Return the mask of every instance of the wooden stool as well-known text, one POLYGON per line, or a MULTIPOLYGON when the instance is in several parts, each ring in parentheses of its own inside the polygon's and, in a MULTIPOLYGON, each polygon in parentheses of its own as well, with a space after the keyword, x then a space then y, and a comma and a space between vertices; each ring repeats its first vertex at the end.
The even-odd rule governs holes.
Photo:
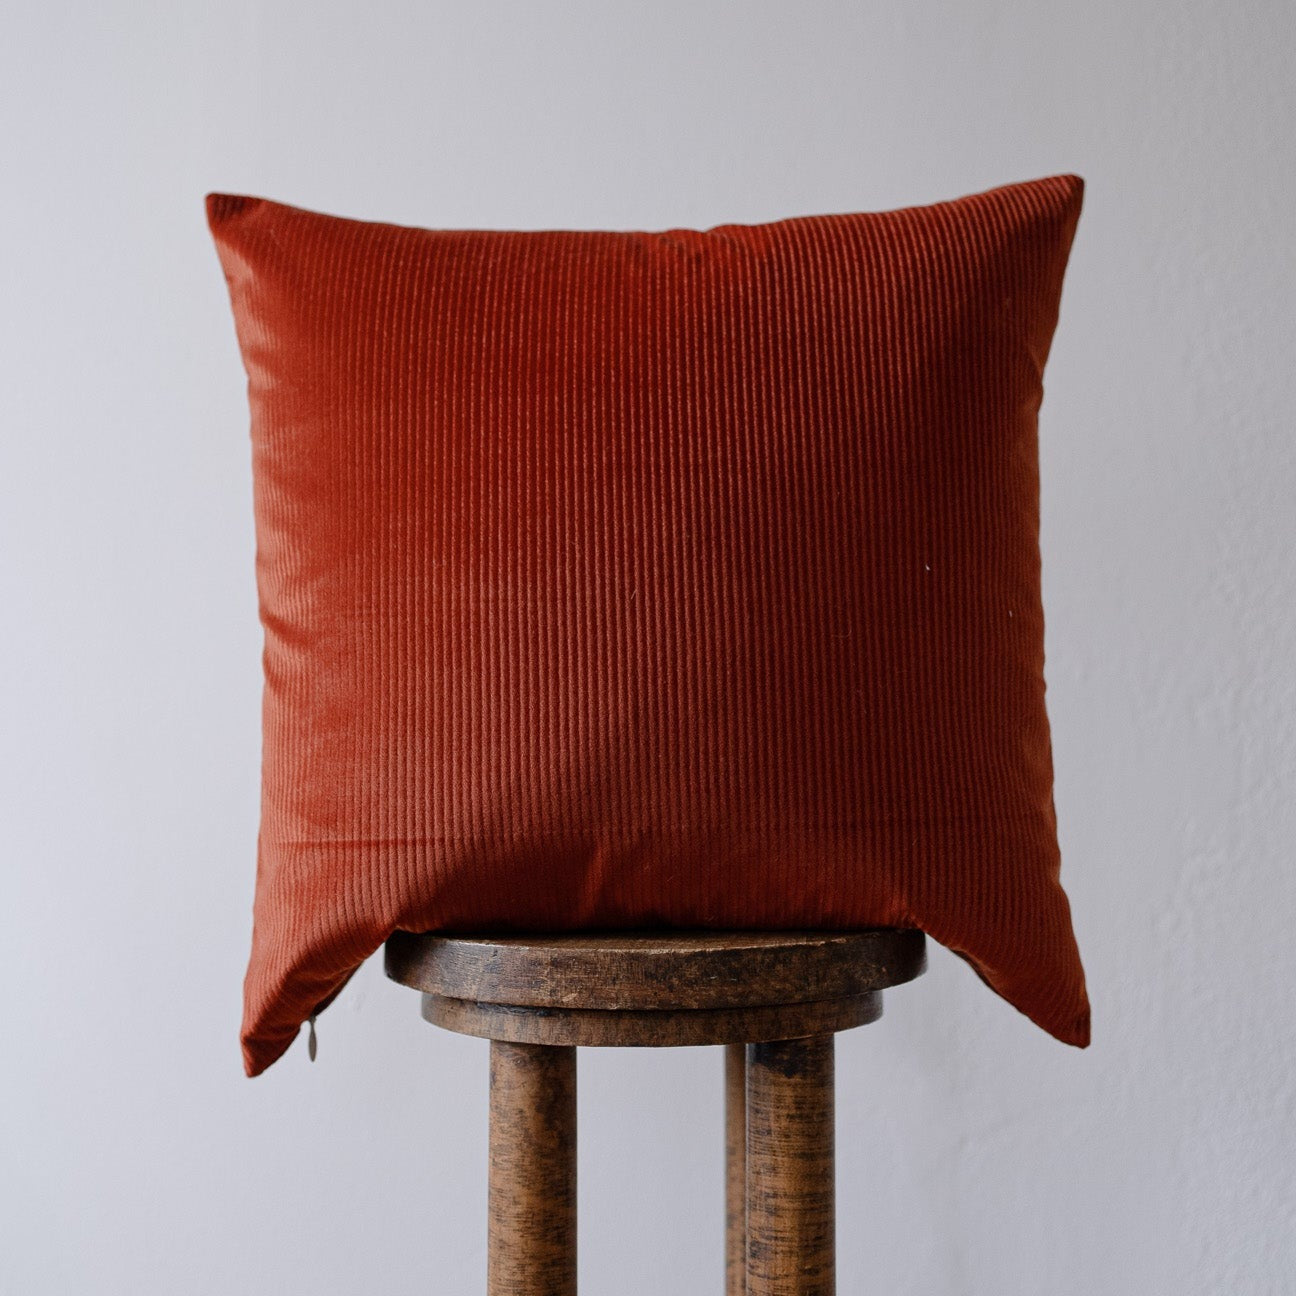
POLYGON ((422 1016, 447 1029, 491 1040, 488 1295, 493 1296, 573 1296, 576 1291, 576 1046, 726 1045, 727 1296, 829 1296, 835 1289, 833 1035, 881 1016, 881 989, 911 980, 925 969, 924 937, 920 931, 882 929, 849 933, 613 933, 570 936, 469 938, 397 933, 386 942, 386 975, 422 992, 422 1016))

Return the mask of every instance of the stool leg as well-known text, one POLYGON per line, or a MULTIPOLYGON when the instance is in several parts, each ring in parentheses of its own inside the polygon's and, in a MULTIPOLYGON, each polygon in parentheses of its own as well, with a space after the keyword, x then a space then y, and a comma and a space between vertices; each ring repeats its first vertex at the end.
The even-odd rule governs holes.
POLYGON ((576 1048, 492 1041, 490 1068, 490 1138, 488 1280, 488 1296, 576 1296, 576 1048))
POLYGON ((726 1296, 746 1296, 747 1289, 746 1230, 746 1046, 741 1044, 725 1045, 726 1237, 725 1264, 726 1296))
POLYGON ((747 1119, 747 1281, 746 1296, 833 1296, 835 1290, 834 1038, 826 1036, 747 1045, 747 1119))

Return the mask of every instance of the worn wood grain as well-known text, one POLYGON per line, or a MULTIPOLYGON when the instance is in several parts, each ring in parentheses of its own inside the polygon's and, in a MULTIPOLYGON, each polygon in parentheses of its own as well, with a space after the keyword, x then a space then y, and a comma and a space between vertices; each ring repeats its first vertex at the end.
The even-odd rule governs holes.
POLYGON ((496 1040, 549 1045, 618 1047, 665 1047, 743 1043, 842 1031, 877 1020, 883 1011, 880 991, 832 1001, 728 1009, 667 1011, 616 1011, 548 1009, 477 1002, 424 994, 423 1015, 426 1020, 458 1033, 496 1040))
POLYGON ((834 1296, 835 1287, 834 1050, 831 1035, 749 1045, 747 1052, 746 1108, 747 1238, 747 1296, 834 1296))
POLYGON ((398 932, 388 939, 385 952, 386 975, 412 988, 450 998, 522 1006, 602 1010, 704 1009, 770 1005, 845 998, 901 984, 918 976, 925 969, 925 943, 920 930, 874 929, 854 932, 620 932, 558 936, 444 936, 398 932))
POLYGON ((925 939, 919 931, 882 929, 856 932, 633 932, 501 937, 397 933, 386 942, 386 971, 391 978, 422 991, 423 1017, 445 1028, 491 1040, 491 1127, 489 1296, 574 1296, 576 1288, 576 1046, 725 1045, 726 1296, 833 1296, 835 1285, 833 1035, 881 1016, 881 990, 911 980, 925 969, 925 939))
POLYGON ((574 1049, 498 1042, 491 1045, 490 1086, 490 1141, 488 1257, 488 1296, 575 1296, 577 1268, 576 1221, 576 1057, 574 1049))

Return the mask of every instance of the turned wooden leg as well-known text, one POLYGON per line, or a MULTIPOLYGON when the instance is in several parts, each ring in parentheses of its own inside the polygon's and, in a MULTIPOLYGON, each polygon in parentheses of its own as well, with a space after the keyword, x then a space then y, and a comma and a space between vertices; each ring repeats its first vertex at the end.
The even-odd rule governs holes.
POLYGON ((747 1296, 835 1296, 835 1201, 833 1041, 832 1035, 747 1045, 746 1110, 746 1170, 747 1296))
POLYGON ((726 1296, 747 1296, 746 1277, 746 1046, 742 1044, 729 1044, 725 1048, 726 1241, 725 1258, 726 1296))
POLYGON ((490 1128, 488 1296, 575 1296, 577 1277, 576 1224, 576 1048, 492 1041, 490 1061, 490 1128))

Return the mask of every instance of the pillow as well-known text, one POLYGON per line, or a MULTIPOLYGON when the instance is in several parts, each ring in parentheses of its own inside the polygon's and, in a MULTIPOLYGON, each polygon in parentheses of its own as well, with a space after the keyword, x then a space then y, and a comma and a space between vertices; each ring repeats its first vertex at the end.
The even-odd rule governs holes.
POLYGON ((1059 868, 1045 694, 1039 552, 1037 410, 1084 182, 1062 174, 928 206, 661 231, 433 230, 345 219, 253 197, 211 193, 206 208, 231 297, 250 398, 260 611, 264 629, 263 793, 242 1040, 246 1073, 262 1073, 393 931, 562 931, 635 928, 830 929, 915 926, 963 957, 992 988, 1060 1041, 1087 1044, 1090 1012, 1059 868))

